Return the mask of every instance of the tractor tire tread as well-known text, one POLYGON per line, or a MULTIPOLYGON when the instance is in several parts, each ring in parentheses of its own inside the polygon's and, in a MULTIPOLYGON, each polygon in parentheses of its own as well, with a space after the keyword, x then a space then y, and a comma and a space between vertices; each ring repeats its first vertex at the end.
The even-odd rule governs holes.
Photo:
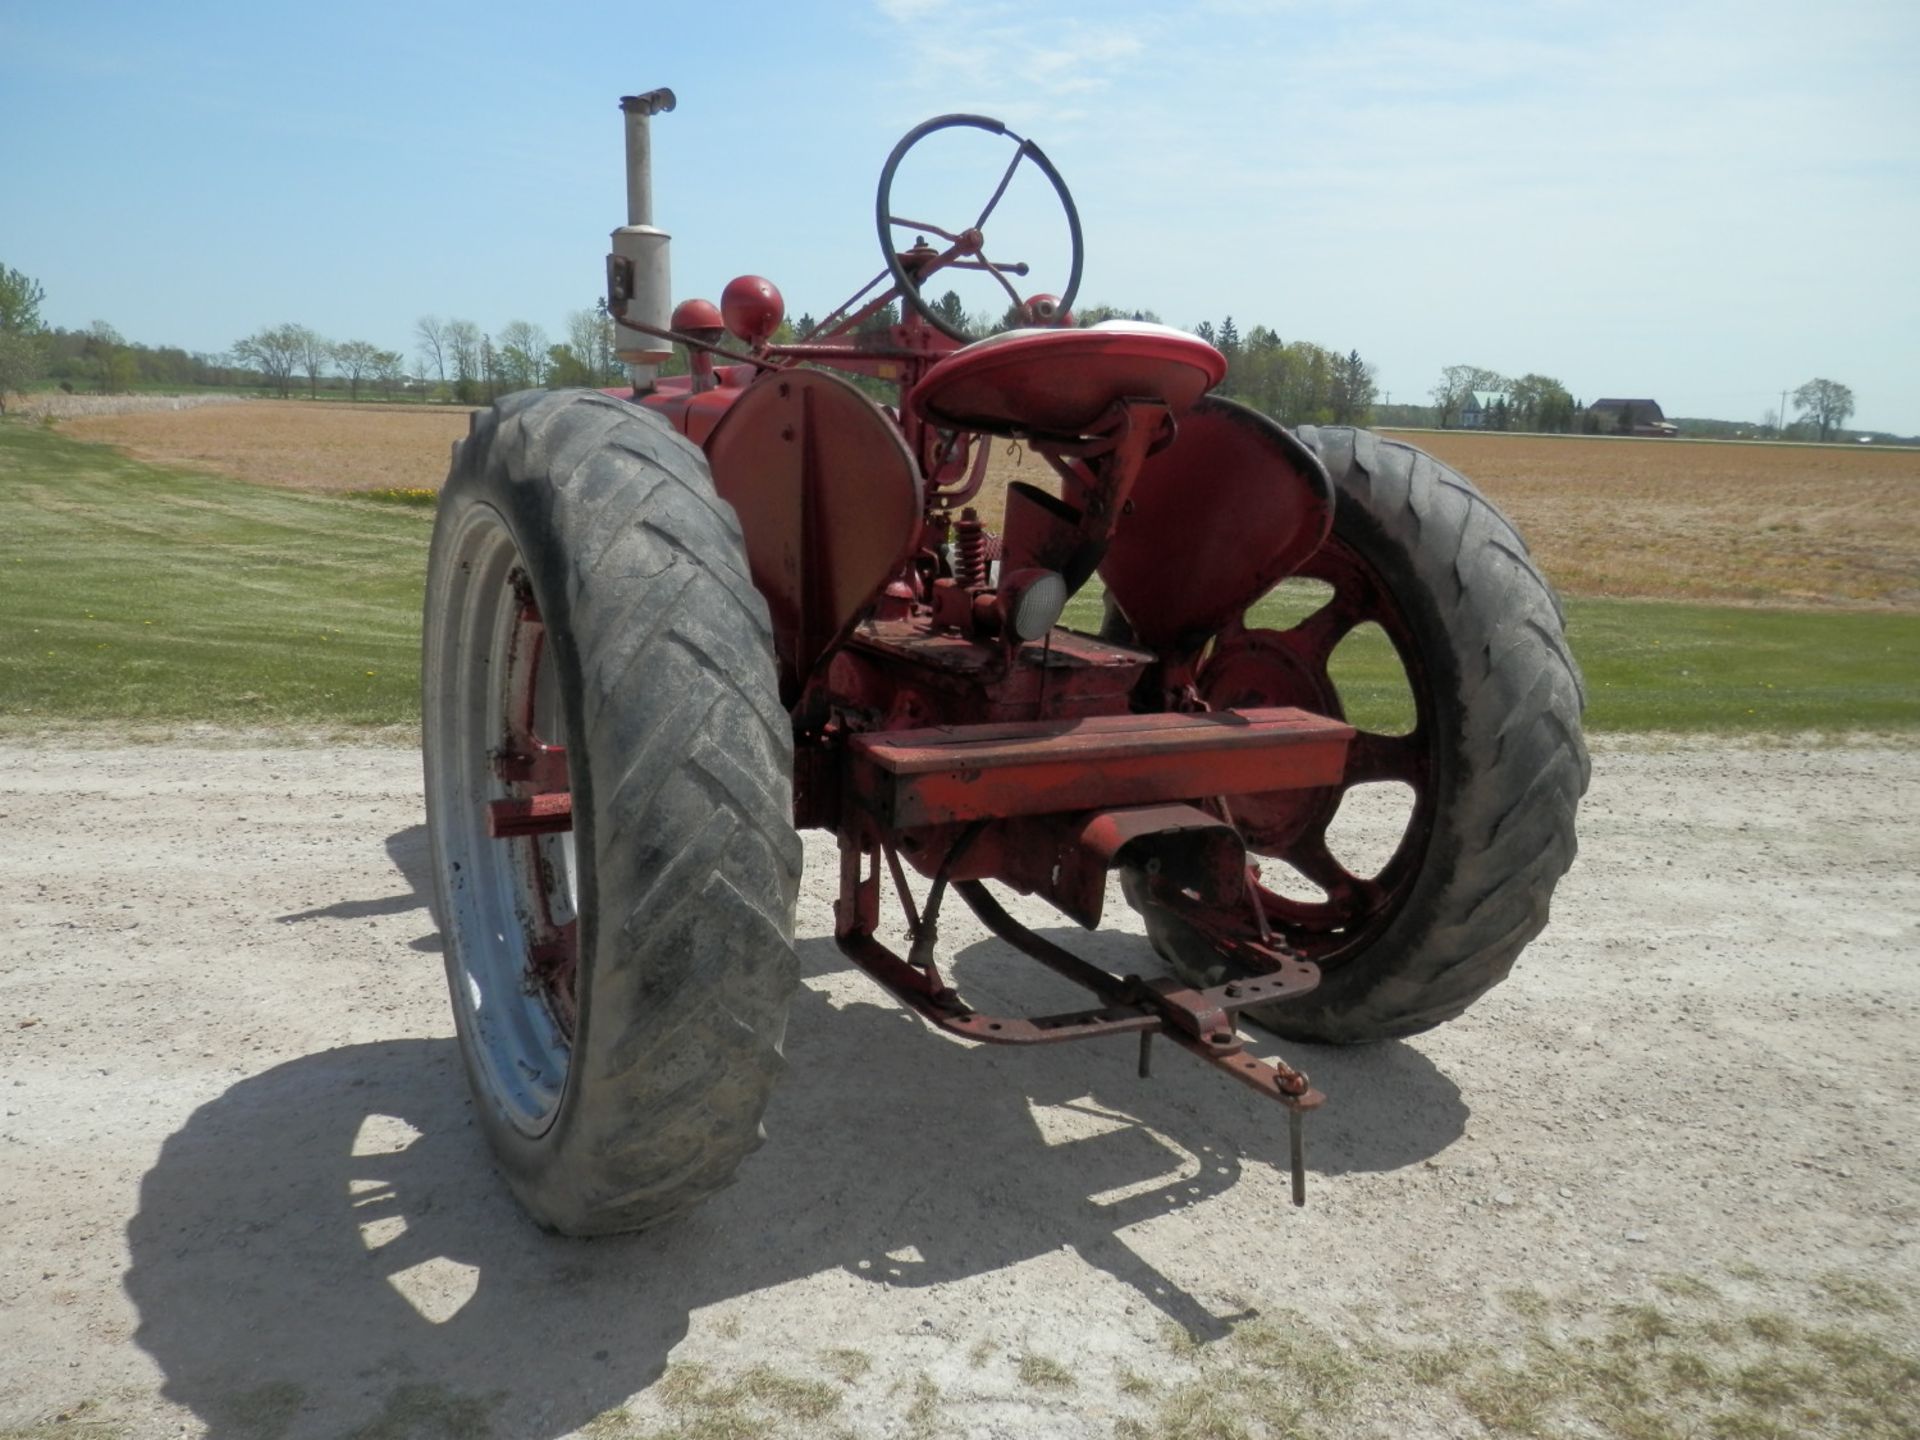
POLYGON ((766 603, 748 582, 738 519, 714 493, 702 454, 655 415, 597 391, 509 395, 476 419, 449 483, 502 510, 526 560, 561 670, 579 687, 568 721, 578 843, 594 850, 581 864, 581 1014, 562 1102, 546 1133, 530 1140, 498 1116, 485 1116, 510 1185, 539 1221, 566 1234, 598 1234, 645 1228, 675 1218, 724 1186, 763 1137, 761 1117, 782 1068, 786 1008, 799 976, 791 939, 802 852, 792 821, 792 736, 778 697, 766 603))
MULTIPOLYGON (((1363 951, 1328 966, 1318 989, 1295 1001, 1256 1012, 1255 1018, 1286 1037, 1325 1043, 1355 1043, 1411 1036, 1453 1019, 1508 975, 1517 957, 1547 923, 1551 891, 1576 857, 1574 811, 1589 782, 1590 763, 1579 732, 1585 684, 1565 640, 1561 606, 1513 524, 1466 479, 1412 446, 1346 427, 1301 427, 1297 436, 1320 456, 1336 483, 1335 531, 1380 568, 1429 652, 1422 658, 1448 716, 1435 766, 1445 777, 1423 863, 1398 911, 1363 951)), ((1182 930, 1149 914, 1149 927, 1163 956, 1190 978, 1207 980, 1223 973, 1182 930)))

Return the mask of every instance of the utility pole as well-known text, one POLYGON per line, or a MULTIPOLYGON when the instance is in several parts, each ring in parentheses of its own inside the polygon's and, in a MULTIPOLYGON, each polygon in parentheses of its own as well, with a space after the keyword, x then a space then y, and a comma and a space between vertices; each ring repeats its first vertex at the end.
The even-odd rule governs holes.
POLYGON ((1784 439, 1787 432, 1786 400, 1787 392, 1783 387, 1780 397, 1780 404, 1778 412, 1779 432, 1776 438, 1784 439))

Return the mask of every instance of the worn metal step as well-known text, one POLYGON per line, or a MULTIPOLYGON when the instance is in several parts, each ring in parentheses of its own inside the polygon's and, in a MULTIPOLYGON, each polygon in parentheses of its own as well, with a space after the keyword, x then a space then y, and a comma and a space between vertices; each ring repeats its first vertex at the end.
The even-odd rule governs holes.
POLYGON ((1151 714, 920 729, 857 736, 850 742, 852 796, 884 826, 894 830, 982 819, 1059 813, 1332 785, 1341 779, 1354 730, 1344 723, 1288 706, 1196 714, 1151 714))

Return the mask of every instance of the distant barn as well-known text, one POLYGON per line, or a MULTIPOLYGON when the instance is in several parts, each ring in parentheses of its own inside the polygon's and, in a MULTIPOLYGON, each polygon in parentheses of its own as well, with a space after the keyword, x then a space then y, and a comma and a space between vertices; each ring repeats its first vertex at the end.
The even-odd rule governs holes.
POLYGON ((1667 420, 1658 402, 1650 398, 1604 398, 1595 401, 1586 408, 1584 429, 1589 433, 1609 433, 1642 436, 1669 437, 1678 434, 1678 427, 1667 420))

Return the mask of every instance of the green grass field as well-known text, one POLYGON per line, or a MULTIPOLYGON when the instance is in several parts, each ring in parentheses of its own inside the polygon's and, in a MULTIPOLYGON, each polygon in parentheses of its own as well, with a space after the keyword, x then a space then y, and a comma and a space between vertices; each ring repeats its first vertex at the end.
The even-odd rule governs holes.
MULTIPOLYGON (((432 511, 407 505, 296 493, 143 464, 24 422, 0 422, 0 600, 9 621, 0 637, 0 728, 12 735, 93 722, 162 727, 198 724, 348 731, 415 724, 421 586, 432 511)), ((1568 604, 1571 640, 1588 678, 1591 730, 1776 734, 1920 731, 1920 615, 1751 608, 1573 597, 1568 604)), ((1335 672, 1356 718, 1375 728, 1391 728, 1406 699, 1392 651, 1378 634, 1358 634, 1335 656, 1335 672)), ((1097 626, 1099 599, 1082 594, 1069 610, 1069 624, 1097 626)), ((1258 620, 1280 620, 1285 601, 1272 601, 1258 620)))
POLYGON ((417 716, 420 590, 432 512, 403 506, 307 495, 146 465, 25 423, 0 423, 0 602, 8 620, 0 635, 1 724, 14 733, 70 722, 355 728, 411 723, 417 716))
MULTIPOLYGON (((1809 732, 1908 732, 1920 730, 1920 615, 1696 605, 1673 602, 1571 597, 1566 600, 1569 638, 1588 685, 1587 728, 1592 731, 1782 735, 1809 732)), ((1393 734, 1404 731, 1413 714, 1403 672, 1383 632, 1371 626, 1356 631, 1335 653, 1330 667, 1352 719, 1366 728, 1393 734)), ((1284 627, 1305 609, 1280 592, 1254 609, 1253 623, 1284 627)), ((1102 601, 1084 592, 1070 603, 1067 622, 1079 628, 1098 628, 1102 601)))

